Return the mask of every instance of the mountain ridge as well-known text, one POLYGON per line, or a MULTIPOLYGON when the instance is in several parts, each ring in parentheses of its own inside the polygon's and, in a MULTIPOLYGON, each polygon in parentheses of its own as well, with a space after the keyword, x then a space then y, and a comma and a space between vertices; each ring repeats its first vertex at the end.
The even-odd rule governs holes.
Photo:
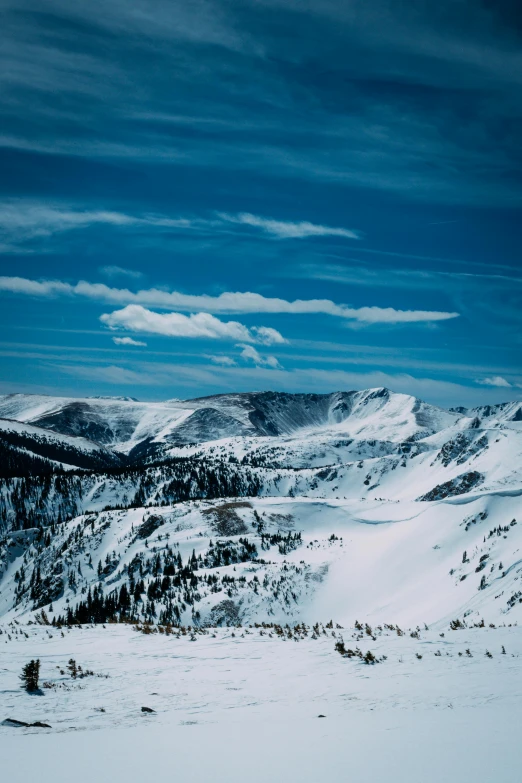
POLYGON ((192 624, 250 621, 309 621, 320 610, 344 622, 355 612, 378 621, 437 622, 450 617, 522 618, 520 579, 522 542, 522 428, 517 403, 449 411, 383 388, 318 395, 257 392, 148 403, 133 400, 4 395, 0 401, 0 461, 10 469, 0 481, 0 615, 11 619, 44 609, 62 621, 99 622, 122 618, 192 624))
MULTIPOLYGON (((371 407, 373 416, 382 413, 388 420, 406 412, 411 418, 409 436, 424 430, 441 430, 441 423, 455 423, 461 415, 424 402, 408 395, 402 395, 381 387, 362 391, 335 392, 328 394, 291 394, 283 392, 248 392, 236 394, 223 394, 185 400, 145 403, 127 399, 93 397, 78 398, 15 394, 0 396, 0 418, 9 418, 71 436, 82 437, 121 452, 129 451, 146 438, 168 437, 173 440, 179 427, 187 427, 186 419, 197 417, 190 425, 191 442, 217 439, 229 435, 248 434, 262 436, 286 435, 305 428, 332 427, 342 429, 342 424, 350 419, 367 419, 371 407), (197 411, 207 410, 206 417, 197 411)), ((187 436, 181 436, 179 442, 187 442, 187 436)))

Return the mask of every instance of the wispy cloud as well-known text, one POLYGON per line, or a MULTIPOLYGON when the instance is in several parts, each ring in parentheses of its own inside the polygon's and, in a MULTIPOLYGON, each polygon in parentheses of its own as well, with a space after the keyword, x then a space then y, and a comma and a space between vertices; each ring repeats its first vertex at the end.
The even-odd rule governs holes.
POLYGON ((481 385, 495 387, 511 388, 512 384, 505 379, 504 377, 500 376, 495 376, 491 377, 486 377, 482 379, 477 379, 477 383, 481 385))
POLYGON ((70 295, 75 293, 74 288, 69 283, 58 281, 37 281, 25 278, 17 277, 8 277, 4 276, 0 278, 0 290, 16 294, 44 297, 52 297, 60 295, 70 295))
POLYGON ((475 285, 482 285, 486 280, 490 286, 503 287, 514 285, 522 285, 522 275, 493 273, 458 271, 448 271, 440 269, 382 268, 375 265, 371 267, 360 261, 350 260, 350 263, 339 264, 311 263, 297 265, 293 270, 286 270, 285 276, 304 277, 349 285, 377 287, 392 287, 404 289, 435 288, 447 289, 448 285, 467 289, 475 285))
POLYGON ((112 340, 117 345, 146 347, 147 343, 140 341, 135 340, 130 337, 113 337, 112 340))
POLYGON ((0 291, 37 296, 50 297, 59 295, 80 296, 104 302, 119 303, 134 303, 188 311, 201 310, 217 313, 276 313, 299 314, 326 314, 368 325, 375 324, 397 324, 445 321, 459 317, 459 312, 416 310, 399 310, 391 307, 385 308, 374 306, 355 308, 326 299, 296 300, 290 301, 280 298, 272 298, 251 292, 225 292, 216 297, 207 295, 189 295, 174 291, 169 292, 154 288, 133 292, 127 289, 110 288, 104 284, 81 281, 75 285, 60 281, 37 281, 25 278, 0 276, 0 291))
POLYGON ((258 228, 264 232, 279 239, 298 239, 314 237, 334 236, 350 239, 359 239, 360 235, 357 231, 315 224, 306 221, 292 222, 257 216, 249 213, 240 213, 236 215, 224 213, 218 213, 218 217, 225 221, 243 226, 258 228))
POLYGON ((226 367, 233 367, 237 365, 237 362, 231 357, 224 355, 209 355, 205 357, 207 358, 214 364, 226 367))
MULTIPOLYGON (((46 238, 69 231, 84 229, 96 225, 103 225, 121 229, 126 228, 177 229, 184 230, 192 228, 193 221, 183 217, 174 218, 162 215, 147 214, 143 215, 134 215, 112 210, 74 208, 60 205, 48 205, 20 200, 13 200, 0 203, 0 235, 11 245, 41 238, 46 238)), ((105 274, 111 275, 122 267, 110 266, 103 268, 105 274)))
POLYGON ((280 369, 281 365, 276 357, 271 355, 262 355, 251 345, 240 344, 238 347, 242 348, 241 357, 242 358, 248 361, 252 361, 256 366, 264 366, 276 369, 280 369))
POLYGON ((305 177, 397 191, 423 198, 512 203, 517 191, 518 138, 511 125, 519 121, 521 54, 515 3, 479 3, 471 1, 411 4, 378 0, 343 3, 333 0, 275 0, 253 3, 158 0, 153 4, 94 1, 74 6, 61 0, 25 0, 6 4, 4 27, 4 145, 88 157, 171 161, 175 164, 258 171, 278 176, 305 177), (157 119, 159 115, 189 118, 185 134, 168 133, 157 119), (230 131, 197 132, 208 118, 230 131), (314 52, 314 79, 310 73, 310 51, 314 52), (176 72, 176 91, 172 90, 171 74, 176 72), (463 108, 470 121, 462 122, 463 108), (74 29, 75 48, 69 44, 74 29))
POLYGON ((124 268, 120 266, 114 265, 108 265, 99 268, 100 273, 107 277, 111 278, 120 276, 125 277, 129 277, 134 279, 138 279, 144 276, 142 271, 124 268))
MULTIPOLYGON (((43 239, 66 232, 85 229, 98 225, 121 229, 148 229, 155 231, 201 232, 218 234, 235 230, 277 239, 299 239, 331 236, 357 240, 360 235, 354 230, 315 224, 308 221, 283 221, 247 213, 232 214, 216 212, 211 216, 172 216, 161 214, 135 214, 114 210, 91 209, 60 204, 45 204, 21 199, 0 202, 0 234, 11 248, 39 238, 43 239)), ((100 267, 100 272, 108 277, 122 276, 141 277, 141 273, 115 265, 100 267)))
POLYGON ((124 308, 108 314, 103 314, 100 318, 101 322, 112 329, 121 328, 140 333, 161 335, 172 337, 218 339, 267 344, 284 343, 285 339, 277 330, 266 327, 255 327, 249 328, 236 321, 223 322, 209 313, 200 312, 187 316, 181 313, 157 313, 138 305, 129 305, 124 308))

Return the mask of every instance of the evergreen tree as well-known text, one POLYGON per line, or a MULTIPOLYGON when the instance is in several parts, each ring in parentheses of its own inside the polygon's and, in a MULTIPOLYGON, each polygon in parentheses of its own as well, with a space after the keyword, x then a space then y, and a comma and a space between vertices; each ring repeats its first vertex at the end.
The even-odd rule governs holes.
POLYGON ((40 660, 32 660, 23 667, 22 673, 20 676, 23 686, 28 693, 32 693, 38 691, 39 687, 39 682, 40 660))

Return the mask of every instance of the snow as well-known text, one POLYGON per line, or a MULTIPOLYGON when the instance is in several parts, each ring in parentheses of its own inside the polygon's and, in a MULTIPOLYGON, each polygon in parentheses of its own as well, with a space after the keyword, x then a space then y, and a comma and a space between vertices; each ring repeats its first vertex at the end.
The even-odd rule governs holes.
MULTIPOLYGON (((453 498, 433 503, 297 498, 252 498, 232 510, 243 522, 246 532, 221 538, 237 542, 242 534, 255 544, 266 564, 249 561, 216 569, 219 576, 246 577, 246 585, 233 588, 233 599, 238 605, 243 621, 315 622, 318 618, 347 624, 357 617, 373 622, 396 622, 408 624, 444 623, 455 617, 470 616, 490 622, 512 622, 522 618, 522 606, 517 599, 510 608, 507 601, 522 588, 522 528, 519 493, 480 493, 473 497, 453 498), (288 554, 281 554, 275 546, 264 552, 254 524, 256 513, 263 521, 265 532, 300 531, 303 543, 288 554), (283 588, 275 599, 273 581, 282 580, 283 588), (253 575, 262 583, 254 592, 253 575), (486 588, 479 589, 483 574, 486 578, 486 588), (486 567, 476 571, 485 555, 486 567), (462 562, 466 550, 467 562, 462 562)), ((222 508, 224 501, 189 502, 158 508, 137 508, 84 515, 62 525, 52 544, 58 548, 78 530, 82 538, 63 557, 65 572, 74 571, 78 588, 68 588, 52 604, 56 617, 80 599, 88 587, 100 584, 106 592, 120 587, 128 578, 124 569, 139 556, 150 557, 169 548, 180 553, 185 564, 193 552, 204 555, 212 540, 220 539, 208 510, 222 508), (145 540, 136 537, 135 531, 152 512, 164 523, 145 540), (109 580, 97 576, 96 565, 114 553, 119 565, 109 580)), ((26 619, 35 613, 28 594, 21 603, 15 603, 16 573, 22 561, 18 556, 6 568, 0 594, 0 617, 26 619)), ((217 592, 204 590, 195 608, 207 619, 213 607, 227 597, 223 589, 217 592)), ((40 560, 43 576, 55 566, 55 550, 51 548, 47 559, 40 560)), ((186 624, 192 623, 189 607, 181 617, 186 624)), ((109 496, 102 493, 98 501, 103 505, 109 496)), ((202 576, 214 569, 202 569, 198 573, 202 576)), ((29 580, 31 565, 30 558, 27 566, 29 580)))
POLYGON ((358 644, 388 659, 373 666, 340 656, 333 647, 341 635, 348 647, 356 629, 325 629, 318 639, 281 640, 260 629, 220 629, 195 636, 142 635, 128 626, 63 630, 31 626, 15 629, 4 626, 0 644, 0 687, 3 717, 50 723, 51 729, 0 728, 1 765, 7 781, 48 780, 150 780, 171 775, 184 780, 315 780, 346 776, 357 781, 471 781, 514 783, 520 779, 522 752, 518 737, 522 708, 522 628, 512 627, 444 631, 420 631, 420 639, 386 630, 358 644), (41 659, 41 678, 59 687, 43 689, 43 696, 29 696, 19 686, 17 675, 29 657, 41 659), (77 680, 61 673, 70 658, 99 675, 77 680), (142 705, 155 710, 152 714, 141 713, 142 705))
MULTIPOLYGON (((84 416, 88 411, 109 430, 116 434, 106 445, 122 453, 127 453, 142 440, 157 436, 162 430, 166 433, 179 424, 194 411, 182 403, 141 403, 128 399, 106 398, 62 398, 17 394, 0 396, 0 416, 16 419, 21 422, 38 425, 39 420, 47 421, 48 416, 59 416, 66 413, 74 406, 81 405, 81 412, 84 416), (130 437, 118 436, 122 432, 130 432, 130 437)), ((75 411, 75 417, 81 415, 75 411)))
MULTIPOLYGON (((174 776, 183 780, 315 781, 325 779, 424 781, 519 781, 522 758, 518 736, 522 708, 522 522, 522 424, 518 403, 449 412, 382 388, 327 395, 237 394, 153 403, 114 398, 77 399, 24 395, 0 396, 0 428, 88 450, 124 453, 153 444, 152 457, 187 459, 187 476, 198 465, 250 472, 259 481, 259 496, 177 501, 164 493, 173 476, 166 465, 78 475, 64 504, 55 485, 23 491, 21 478, 2 483, 0 490, 5 535, 0 540, 0 745, 6 780, 144 780, 174 776), (195 587, 171 585, 156 601, 156 617, 169 600, 180 609, 180 623, 197 631, 143 634, 126 624, 62 628, 42 625, 42 607, 52 621, 97 587, 106 595, 121 589, 138 562, 146 592, 154 577, 146 561, 171 552, 186 562, 201 555, 195 587), (8 529, 25 499, 47 511, 50 526, 60 511, 65 521, 45 531, 8 529), (240 538, 258 549, 250 560, 208 567, 211 546, 241 547, 240 538), (42 660, 41 679, 52 685, 32 697, 19 688, 18 673, 32 657, 42 660), (41 578, 59 586, 51 604, 30 597, 37 563, 41 578), (373 666, 339 655, 334 645, 342 638, 347 647, 369 650, 381 661, 373 666), (90 426, 106 440, 105 446, 58 430, 90 426), (214 627, 225 603, 231 605, 242 627, 214 627), (65 672, 70 657, 96 674, 75 681, 65 672), (52 729, 18 728, 1 724, 5 718, 51 723, 52 729), (288 550, 263 539, 261 534, 301 536, 288 550), (152 515, 155 519, 147 535, 136 534, 152 515), (272 624, 288 627, 281 637, 272 624), (457 618, 464 627, 450 630, 457 618), (354 628, 355 620, 372 627, 354 628)), ((143 620, 147 595, 132 604, 143 620)))
POLYGON ((391 716, 370 712, 354 721, 349 714, 335 722, 295 716, 290 724, 284 715, 276 715, 269 721, 262 720, 244 721, 225 714, 218 724, 157 727, 149 724, 125 730, 109 729, 98 734, 72 733, 65 739, 59 735, 12 736, 2 746, 3 769, 12 783, 25 783, 29 780, 69 783, 73 774, 76 783, 89 783, 93 781, 140 781, 172 779, 203 783, 214 780, 258 783, 292 781, 315 783, 320 780, 347 779, 363 783, 385 780, 403 783, 490 783, 519 783, 521 759, 518 741, 517 712, 512 722, 505 722, 497 707, 477 709, 448 710, 423 716, 404 714, 391 716))

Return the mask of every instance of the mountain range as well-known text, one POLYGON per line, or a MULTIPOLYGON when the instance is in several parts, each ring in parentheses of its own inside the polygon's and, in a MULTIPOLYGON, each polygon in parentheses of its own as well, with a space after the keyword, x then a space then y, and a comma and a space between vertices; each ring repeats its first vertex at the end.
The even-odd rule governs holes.
POLYGON ((407 395, 380 388, 320 395, 259 392, 144 403, 128 397, 75 398, 17 394, 0 396, 0 614, 9 618, 45 610, 48 615, 68 622, 133 618, 179 623, 224 624, 245 620, 353 620, 355 614, 380 621, 441 622, 453 617, 515 618, 522 612, 522 533, 520 499, 522 492, 522 403, 444 410, 407 395))

